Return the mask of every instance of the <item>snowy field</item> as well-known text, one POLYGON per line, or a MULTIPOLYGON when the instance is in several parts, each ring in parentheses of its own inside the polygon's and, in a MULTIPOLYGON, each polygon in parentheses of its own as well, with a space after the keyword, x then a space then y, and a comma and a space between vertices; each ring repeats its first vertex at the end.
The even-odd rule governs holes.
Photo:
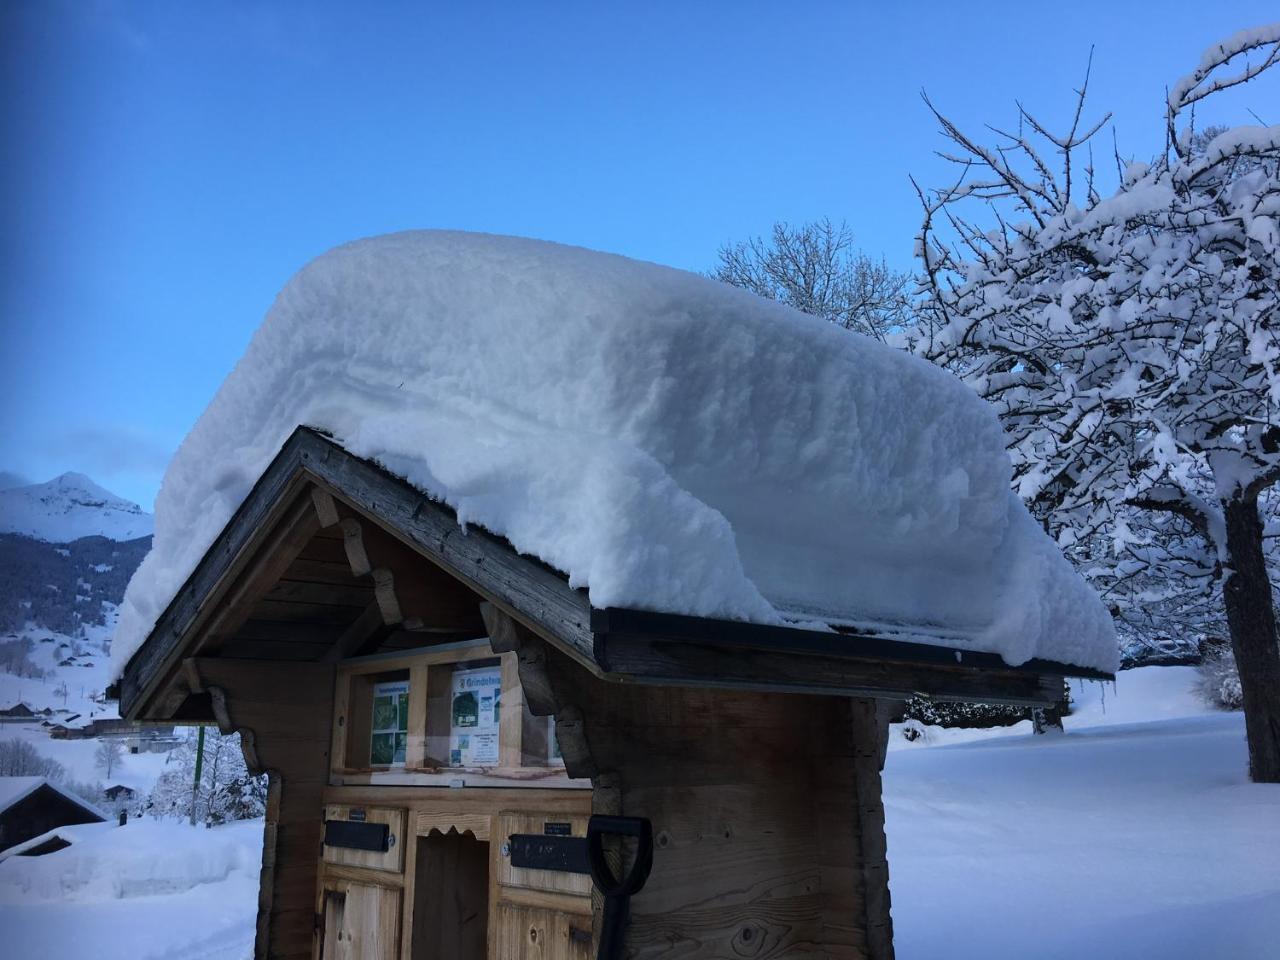
POLYGON ((889 756, 885 773, 887 827, 898 960, 1025 958, 1029 960, 1151 958, 1170 960, 1264 960, 1280 956, 1280 786, 1249 784, 1242 714, 1210 713, 1191 694, 1192 668, 1147 668, 1120 674, 1116 689, 1085 683, 1078 715, 1066 719, 1067 734, 1035 737, 1025 728, 1009 735, 923 748, 904 742, 889 756))
MULTIPOLYGON (((1121 674, 1116 689, 1088 683, 1074 693, 1079 705, 1065 734, 1035 737, 1023 726, 1003 731, 929 731, 932 746, 895 739, 885 776, 894 919, 899 960, 1020 960, 1158 958, 1162 960, 1259 960, 1276 956, 1280 935, 1280 788, 1247 783, 1242 716, 1207 711, 1192 693, 1193 669, 1149 668, 1121 674)), ((6 932, 5 956, 105 960, 238 960, 251 957, 262 822, 207 829, 141 819, 121 828, 106 825, 74 828, 80 839, 70 848, 39 858, 12 858, 0 863, 0 929, 6 932)))
POLYGON ((137 820, 121 828, 107 823, 60 830, 77 841, 67 848, 41 857, 13 857, 0 862, 0 931, 4 931, 4 957, 51 960, 247 960, 252 956, 262 837, 261 820, 206 829, 173 822, 137 820))

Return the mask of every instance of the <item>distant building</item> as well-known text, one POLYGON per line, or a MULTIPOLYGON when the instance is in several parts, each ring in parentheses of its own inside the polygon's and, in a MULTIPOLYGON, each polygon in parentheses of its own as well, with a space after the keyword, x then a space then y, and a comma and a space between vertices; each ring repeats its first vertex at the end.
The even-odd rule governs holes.
POLYGON ((92 804, 41 777, 2 777, 0 781, 0 851, 9 848, 62 826, 106 821, 107 816, 92 804))
POLYGON ((136 791, 129 787, 119 784, 114 784, 103 791, 104 797, 113 802, 120 800, 131 800, 134 798, 136 791))
POLYGON ((16 722, 29 720, 38 716, 38 713, 21 701, 16 704, 7 708, 0 709, 0 722, 16 722))
POLYGON ((50 736, 54 739, 82 739, 115 738, 125 740, 125 746, 129 753, 166 752, 177 746, 181 739, 174 735, 174 726, 143 724, 117 718, 107 718, 94 720, 83 726, 73 727, 67 725, 79 715, 66 718, 65 723, 51 727, 50 736))

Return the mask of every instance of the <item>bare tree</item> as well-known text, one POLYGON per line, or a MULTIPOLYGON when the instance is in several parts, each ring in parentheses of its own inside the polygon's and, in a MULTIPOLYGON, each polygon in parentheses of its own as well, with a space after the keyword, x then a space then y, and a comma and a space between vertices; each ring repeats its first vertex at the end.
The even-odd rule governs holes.
POLYGON ((40 754, 31 743, 17 738, 0 741, 0 776, 38 776, 53 780, 61 780, 65 775, 65 770, 61 764, 40 754))
POLYGON ((837 226, 827 219, 794 227, 776 222, 768 239, 758 237, 722 247, 718 253, 718 263, 709 275, 713 278, 785 304, 848 329, 883 341, 890 334, 913 323, 912 275, 890 269, 883 259, 876 261, 855 247, 853 235, 844 223, 837 226))
POLYGON ((103 770, 104 775, 108 778, 112 776, 114 769, 122 763, 124 754, 121 744, 117 740, 101 739, 95 752, 95 764, 98 768, 103 770))
POLYGON ((1006 427, 1018 492, 1110 597, 1117 613, 1159 609, 1215 587, 1239 670, 1253 779, 1280 783, 1280 655, 1264 518, 1275 510, 1268 493, 1280 474, 1280 127, 1237 127, 1198 142, 1186 115, 1204 97, 1247 82, 1280 60, 1279 24, 1237 34, 1207 50, 1196 70, 1174 85, 1166 101, 1166 151, 1151 164, 1116 161, 1119 187, 1105 198, 1097 187, 1091 142, 1108 118, 1084 124, 1087 73, 1067 132, 1055 135, 1019 104, 1018 125, 989 147, 961 130, 930 103, 959 174, 950 187, 920 193, 925 215, 917 246, 926 277, 926 322, 913 333, 916 349, 959 373, 996 407, 1006 427), (1098 544, 1109 536, 1111 557, 1098 544))

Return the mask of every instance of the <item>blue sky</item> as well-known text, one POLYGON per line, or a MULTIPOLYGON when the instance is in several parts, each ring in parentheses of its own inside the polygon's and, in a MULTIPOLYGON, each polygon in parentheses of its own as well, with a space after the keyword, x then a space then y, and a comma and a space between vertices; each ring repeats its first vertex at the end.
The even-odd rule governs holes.
MULTIPOLYGON (((1114 112, 1122 152, 1144 158, 1160 148, 1163 89, 1193 67, 1209 42, 1276 17, 1274 3, 843 3, 224 3, 0 0, 2 267, 0 271, 0 468, 38 481, 74 469, 149 507, 170 455, 236 361, 279 287, 307 260, 342 241, 403 228, 442 227, 527 235, 598 248, 695 270, 709 268, 721 243, 766 231, 774 220, 847 219, 864 248, 908 268, 920 212, 907 175, 938 185, 947 177, 931 151, 941 146, 919 90, 968 128, 1012 122, 1015 97, 1052 121, 1068 110, 1093 44, 1092 110, 1114 112)), ((1280 87, 1272 79, 1228 97, 1202 121, 1280 122, 1280 87)))

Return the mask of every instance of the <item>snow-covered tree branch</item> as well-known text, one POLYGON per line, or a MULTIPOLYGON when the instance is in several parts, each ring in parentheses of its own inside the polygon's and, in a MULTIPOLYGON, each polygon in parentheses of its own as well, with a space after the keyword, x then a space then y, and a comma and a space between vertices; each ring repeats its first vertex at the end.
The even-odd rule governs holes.
POLYGON ((995 406, 1005 423, 1018 491, 1105 596, 1122 622, 1153 610, 1210 621, 1202 599, 1214 593, 1227 622, 1240 672, 1254 779, 1280 782, 1280 662, 1273 597, 1274 539, 1264 538, 1264 515, 1276 502, 1267 495, 1280 473, 1280 127, 1240 127, 1199 135, 1186 120, 1191 104, 1252 79, 1280 60, 1279 24, 1238 34, 1208 49, 1196 70, 1173 86, 1168 98, 1168 149, 1151 163, 1118 161, 1120 186, 1105 198, 1097 189, 1091 144, 1107 120, 1085 121, 1086 75, 1068 133, 1056 137, 1020 104, 1018 127, 989 148, 963 132, 930 103, 958 171, 953 184, 919 192, 925 210, 917 247, 925 275, 924 321, 909 336, 914 349, 958 372, 995 406))

